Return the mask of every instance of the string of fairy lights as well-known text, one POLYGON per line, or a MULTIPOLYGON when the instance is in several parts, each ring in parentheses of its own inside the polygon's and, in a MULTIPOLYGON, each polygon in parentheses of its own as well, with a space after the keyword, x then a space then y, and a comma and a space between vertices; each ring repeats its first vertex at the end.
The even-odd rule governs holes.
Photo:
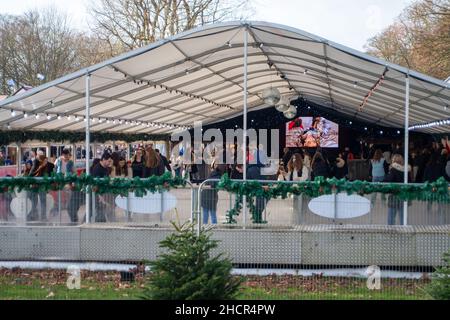
MULTIPOLYGON (((216 102, 212 100, 206 98, 192 93, 186 92, 177 88, 170 87, 152 80, 140 79, 129 75, 123 71, 118 69, 117 67, 112 67, 115 72, 121 73, 124 78, 132 79, 134 84, 139 85, 146 85, 155 89, 159 88, 160 89, 164 90, 169 93, 173 93, 192 99, 201 101, 212 105, 221 108, 225 108, 231 110, 235 109, 234 108, 225 104, 216 102)), ((188 69, 185 71, 186 75, 189 75, 190 71, 188 69)))
MULTIPOLYGON (((171 87, 163 84, 159 81, 144 79, 130 75, 116 67, 112 65, 111 68, 116 72, 121 74, 126 80, 139 86, 143 85, 157 89, 163 90, 167 93, 174 94, 195 100, 198 100, 219 108, 225 108, 229 110, 234 110, 236 109, 224 103, 220 103, 192 93, 181 90, 176 87, 171 87)), ((188 130, 194 128, 191 126, 154 121, 134 120, 101 116, 93 116, 89 118, 91 123, 121 125, 127 125, 131 127, 136 127, 141 126, 145 128, 167 129, 172 130, 177 129, 188 130)), ((87 122, 86 116, 74 115, 67 115, 67 113, 43 112, 24 111, 15 109, 10 109, 12 122, 17 121, 16 116, 22 114, 23 118, 35 117, 36 120, 42 119, 53 120, 66 120, 70 122, 87 122)), ((389 70, 386 66, 385 70, 363 99, 362 103, 359 105, 358 112, 361 112, 368 103, 370 98, 383 83, 389 70)), ((411 126, 408 130, 424 129, 439 126, 450 125, 450 118, 411 126)), ((294 89, 284 73, 277 69, 277 76, 289 82, 289 91, 294 89)), ((360 81, 350 81, 350 83, 355 89, 362 82, 360 81)), ((304 67, 303 75, 310 75, 310 70, 304 67)), ((258 42, 252 46, 262 48, 264 44, 258 42)), ((184 74, 188 75, 195 70, 186 69, 184 74)), ((270 70, 274 64, 271 60, 267 61, 270 70)), ((231 48, 232 46, 231 41, 227 41, 226 45, 231 48)), ((51 108, 54 108, 53 101, 50 101, 51 108)), ((7 128, 11 129, 10 123, 7 123, 7 128)), ((378 133, 382 134, 384 133, 381 129, 378 133)), ((443 108, 447 111, 448 105, 443 108)), ((367 126, 363 130, 368 131, 367 126)))
MULTIPOLYGON (((191 128, 191 126, 174 124, 161 122, 147 121, 132 120, 119 118, 105 117, 97 117, 93 116, 95 117, 90 117, 90 122, 92 123, 120 125, 128 125, 131 127, 141 126, 143 127, 161 129, 167 128, 168 129, 179 129, 186 130, 191 128)), ((75 115, 71 115, 63 116, 62 114, 49 112, 43 113, 31 113, 19 111, 15 110, 11 110, 11 117, 15 117, 21 112, 24 119, 28 118, 33 117, 37 120, 46 118, 48 120, 55 120, 55 119, 64 121, 65 120, 71 122, 86 122, 87 120, 86 116, 75 115)), ((8 123, 6 128, 11 129, 11 125, 8 123)))
POLYGON ((410 129, 408 130, 424 129, 439 126, 450 125, 450 118, 448 119, 440 120, 426 123, 414 125, 408 128, 410 129))

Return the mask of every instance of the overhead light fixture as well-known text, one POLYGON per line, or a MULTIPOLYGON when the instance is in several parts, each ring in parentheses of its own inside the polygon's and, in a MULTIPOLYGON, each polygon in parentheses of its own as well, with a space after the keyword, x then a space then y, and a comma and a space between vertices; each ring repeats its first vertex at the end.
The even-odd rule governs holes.
POLYGON ((287 99, 286 97, 282 97, 278 103, 279 104, 275 105, 275 109, 280 112, 284 112, 288 110, 290 107, 290 103, 287 99))
POLYGON ((47 117, 47 120, 50 120, 51 118, 51 117, 48 113, 46 117, 47 117))
POLYGON ((289 110, 284 111, 283 114, 287 119, 293 119, 297 114, 297 110, 296 106, 292 105, 290 105, 288 109, 289 110))
POLYGON ((280 101, 281 97, 279 90, 275 88, 271 87, 266 89, 262 92, 262 97, 265 103, 272 106, 277 104, 280 101))
POLYGON ((14 117, 16 116, 16 111, 15 110, 11 110, 11 116, 14 117))

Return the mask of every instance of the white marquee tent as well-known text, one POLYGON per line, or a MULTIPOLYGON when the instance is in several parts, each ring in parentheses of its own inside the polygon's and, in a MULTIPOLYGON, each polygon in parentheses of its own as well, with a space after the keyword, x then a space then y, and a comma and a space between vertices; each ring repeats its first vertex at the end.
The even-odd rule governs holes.
MULTIPOLYGON (((231 22, 205 26, 157 42, 55 80, 18 95, 0 101, 0 127, 21 130, 84 130, 87 122, 91 131, 103 131, 133 133, 171 133, 179 128, 192 126, 195 120, 209 124, 242 114, 244 106, 244 86, 248 87, 248 110, 268 106, 261 100, 261 92, 268 87, 276 87, 285 97, 299 96, 360 120, 391 127, 404 127, 406 98, 409 98, 409 124, 416 125, 449 118, 450 84, 384 61, 297 29, 265 22, 231 22), (361 108, 364 99, 384 73, 384 79, 361 108), (90 121, 85 121, 88 100, 90 121), (244 73, 245 60, 248 73, 246 84, 244 73), (409 95, 405 90, 409 81, 409 95), (89 90, 89 100, 85 98, 89 90)), ((450 128, 444 121, 441 126, 419 129, 431 133, 448 132, 450 128)))

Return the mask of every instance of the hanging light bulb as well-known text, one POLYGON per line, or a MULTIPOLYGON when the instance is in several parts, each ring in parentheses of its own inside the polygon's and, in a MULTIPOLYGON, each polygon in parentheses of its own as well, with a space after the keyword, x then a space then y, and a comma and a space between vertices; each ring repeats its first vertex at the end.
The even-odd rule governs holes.
POLYGON ((16 111, 15 110, 11 110, 11 116, 14 117, 16 116, 16 111))
POLYGON ((285 97, 281 97, 281 98, 277 105, 275 105, 275 109, 280 112, 284 112, 288 110, 290 106, 290 104, 289 100, 285 97))
POLYGON ((47 120, 50 120, 51 118, 51 117, 48 113, 46 117, 47 117, 47 120))
POLYGON ((77 115, 75 118, 76 123, 77 122, 79 121, 79 117, 77 115))
POLYGON ((280 101, 281 97, 279 90, 273 87, 265 89, 262 93, 262 97, 265 103, 269 105, 275 105, 280 101))
POLYGON ((58 115, 57 118, 59 120, 61 120, 61 115, 58 115))
POLYGON ((284 116, 288 119, 293 119, 297 114, 297 110, 296 106, 292 105, 290 105, 288 111, 287 109, 284 113, 283 111, 284 116))
POLYGON ((40 117, 39 113, 38 115, 37 113, 35 116, 36 119, 39 119, 40 117))
POLYGON ((24 113, 24 118, 27 118, 28 116, 28 114, 26 113, 24 113))

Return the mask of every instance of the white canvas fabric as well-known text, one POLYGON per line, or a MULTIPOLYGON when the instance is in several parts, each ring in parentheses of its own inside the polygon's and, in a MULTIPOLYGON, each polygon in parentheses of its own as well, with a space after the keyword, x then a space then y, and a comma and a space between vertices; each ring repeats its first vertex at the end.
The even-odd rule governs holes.
MULTIPOLYGON (((387 62, 297 29, 265 22, 231 22, 201 27, 152 44, 71 74, 0 102, 0 126, 18 130, 58 130, 81 131, 85 126, 85 122, 74 120, 77 115, 81 120, 85 112, 85 76, 91 74, 91 117, 105 119, 91 124, 91 131, 165 133, 170 133, 178 129, 174 126, 192 126, 194 121, 201 121, 205 124, 218 122, 242 114, 243 108, 243 95, 244 33, 248 31, 248 109, 268 107, 261 99, 261 92, 270 86, 278 88, 282 95, 289 97, 298 96, 358 119, 390 127, 404 127, 405 77, 409 73, 410 83, 410 126, 449 118, 447 107, 450 99, 450 84, 387 62), (369 99, 363 109, 359 111, 360 103, 387 68, 385 79, 369 99), (113 119, 124 119, 123 124, 112 123, 113 119), (11 109, 16 110, 16 116, 11 116, 11 109), (153 126, 148 127, 144 124, 151 122, 153 126), (125 121, 138 123, 126 125, 125 121), (40 114, 39 120, 33 114, 40 114), (26 119, 24 113, 30 114, 26 119)), ((449 132, 450 126, 440 126, 421 130, 430 133, 449 132)))

